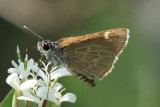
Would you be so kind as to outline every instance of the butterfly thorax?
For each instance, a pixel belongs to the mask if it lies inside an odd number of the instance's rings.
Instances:
[[[58,49],[59,45],[57,42],[52,42],[48,40],[43,40],[42,42],[38,42],[37,47],[38,50],[44,55],[45,55],[46,59],[50,62],[52,62],[54,66],[58,66],[59,67],[63,66],[63,59],[61,54],[61,50],[59,47]]]
[[[53,45],[50,52],[48,53],[48,57],[47,55],[49,61],[53,63],[54,66],[58,66],[59,67],[63,66],[63,60],[61,52],[61,49],[57,47],[54,46],[56,45]]]

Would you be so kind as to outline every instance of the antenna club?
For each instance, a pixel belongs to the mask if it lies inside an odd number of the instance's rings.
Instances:
[[[24,25],[23,28],[28,29],[30,29],[28,27]]]

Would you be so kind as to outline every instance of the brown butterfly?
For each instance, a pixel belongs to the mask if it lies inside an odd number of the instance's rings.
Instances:
[[[92,79],[96,78],[101,80],[104,77],[109,73],[110,73],[114,65],[114,64],[118,58],[119,54],[120,54],[127,43],[129,38],[129,30],[125,28],[116,28],[118,29],[113,29],[96,33],[90,34],[83,36],[71,37],[63,38],[55,42],[54,42],[47,40],[42,40],[42,42],[38,42],[37,47],[39,51],[45,55],[48,60],[52,62],[54,66],[62,67],[66,67],[68,71],[91,86],[94,87],[96,86],[94,80]]]

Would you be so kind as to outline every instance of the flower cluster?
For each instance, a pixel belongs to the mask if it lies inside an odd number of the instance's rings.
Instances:
[[[49,63],[46,65],[42,60],[43,68],[38,67],[38,63],[34,62],[33,58],[28,60],[28,56],[27,54],[23,63],[22,60],[18,46],[17,47],[18,63],[18,64],[13,61],[12,62],[13,68],[8,69],[8,73],[11,74],[7,77],[6,81],[9,85],[17,91],[23,92],[22,93],[22,95],[18,96],[17,99],[21,100],[25,100],[34,102],[38,104],[38,107],[42,107],[42,104],[44,107],[44,102],[47,101],[51,101],[57,107],[59,107],[63,101],[65,101],[73,103],[76,101],[76,97],[75,94],[71,93],[68,93],[62,96],[62,91],[64,91],[64,89],[62,89],[63,85],[57,82],[60,77],[72,75],[64,68],[60,68],[58,69],[55,67],[51,66],[50,67],[51,63]]]

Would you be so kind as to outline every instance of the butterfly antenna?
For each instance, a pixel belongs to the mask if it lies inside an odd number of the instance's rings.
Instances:
[[[41,39],[44,40],[43,38],[30,29],[26,26],[24,24],[23,28],[24,28],[31,32],[36,36]]]

